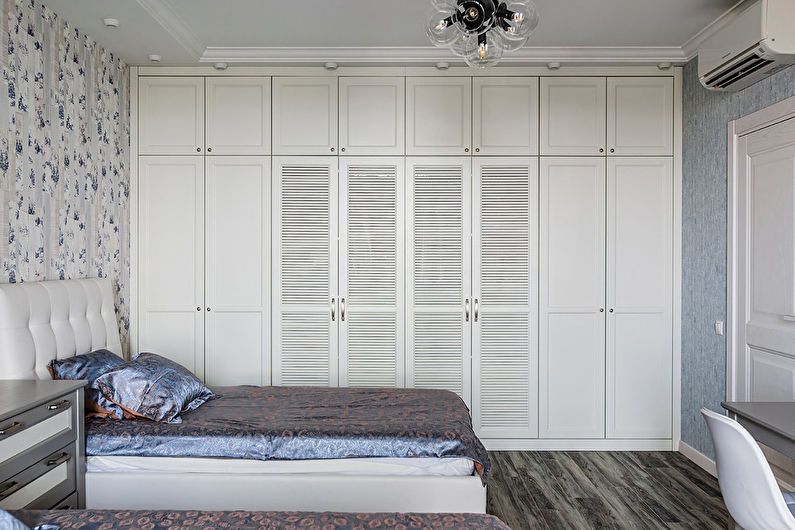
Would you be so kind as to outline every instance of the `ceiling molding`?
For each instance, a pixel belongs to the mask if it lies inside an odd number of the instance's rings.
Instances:
[[[154,20],[164,28],[169,35],[173,38],[196,60],[200,60],[206,48],[205,44],[200,40],[189,26],[184,21],[167,3],[160,0],[135,0]]]
[[[687,61],[692,59],[697,56],[699,47],[709,38],[725,27],[739,16],[744,10],[746,6],[754,0],[741,0],[700,31],[681,46],[681,50]]]

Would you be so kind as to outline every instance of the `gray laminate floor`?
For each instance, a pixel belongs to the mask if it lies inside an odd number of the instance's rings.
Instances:
[[[492,452],[491,456],[492,466],[488,492],[488,513],[498,516],[514,530],[537,528],[727,528],[728,517],[716,479],[678,453],[668,452]]]

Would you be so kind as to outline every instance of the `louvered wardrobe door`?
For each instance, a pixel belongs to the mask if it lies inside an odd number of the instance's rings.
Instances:
[[[274,157],[273,220],[273,327],[273,381],[275,385],[296,385],[337,386],[337,343],[336,322],[331,320],[338,318],[337,300],[330,302],[336,291],[337,266],[336,229],[336,182],[337,160],[330,157]]]
[[[471,282],[471,249],[469,241],[470,225],[471,163],[469,158],[409,158],[407,164],[407,306],[407,385],[411,387],[448,389],[457,393],[469,404],[471,391],[471,336],[467,313],[471,314],[471,299],[468,308],[464,298],[469,297]]]
[[[493,158],[474,160],[473,213],[473,364],[473,420],[479,436],[490,438],[535,438],[537,433],[537,218],[538,160],[534,158]]]
[[[404,235],[403,222],[403,194],[404,158],[355,158],[340,160],[340,386],[396,387],[404,386],[404,359],[403,336],[404,295],[403,252]]]

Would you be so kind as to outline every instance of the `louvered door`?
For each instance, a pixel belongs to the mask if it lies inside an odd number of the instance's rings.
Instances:
[[[471,199],[471,163],[469,158],[452,158],[410,158],[407,162],[407,367],[407,386],[419,388],[440,388],[457,392],[469,405],[471,389],[471,329],[468,321],[471,316],[471,299],[467,304],[471,283],[470,209]]]
[[[403,200],[404,158],[354,158],[340,160],[340,211],[339,215],[340,227],[339,255],[340,259],[340,386],[397,387],[404,386],[404,350],[403,343],[404,289],[403,259],[404,251]]]
[[[537,436],[537,212],[538,160],[534,158],[493,158],[475,160],[473,164],[473,357],[473,421],[479,436],[490,438],[533,438]]]
[[[272,295],[273,305],[273,384],[278,385],[300,385],[337,386],[337,335],[338,301],[332,299],[337,291],[337,209],[336,186],[337,160],[331,157],[280,157],[273,160],[273,268]]]

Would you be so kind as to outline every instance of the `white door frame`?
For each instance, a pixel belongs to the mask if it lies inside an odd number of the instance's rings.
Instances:
[[[739,366],[744,360],[738,338],[740,326],[746,324],[739,321],[744,313],[738,306],[738,275],[740,271],[738,264],[738,182],[739,166],[737,158],[739,138],[789,119],[795,118],[795,96],[789,98],[741,118],[729,122],[728,127],[727,243],[727,284],[726,369],[726,399],[732,401],[738,397],[738,383],[735,379]],[[742,373],[748,374],[748,370],[743,370]],[[748,384],[747,380],[743,383]]]

